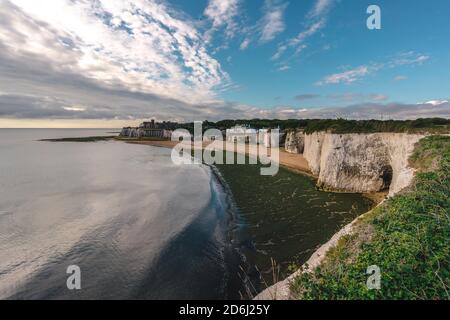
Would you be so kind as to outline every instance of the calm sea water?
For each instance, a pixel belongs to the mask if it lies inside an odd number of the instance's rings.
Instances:
[[[170,160],[170,150],[115,142],[78,143],[70,142],[40,142],[36,139],[106,135],[112,135],[104,130],[11,130],[1,129],[0,137],[0,298],[41,299],[101,298],[110,299],[169,299],[238,298],[239,282],[236,269],[239,263],[227,237],[229,218],[226,195],[213,177],[209,168],[196,166],[174,166]],[[81,268],[82,290],[70,292],[66,286],[68,265],[77,265]]]
[[[239,239],[240,244],[240,251],[245,253],[245,260],[244,267],[252,282],[250,288],[258,292],[277,281],[281,280],[293,272],[289,269],[298,267],[305,263],[318,247],[325,243],[338,231],[357,217],[371,209],[375,203],[360,194],[352,194],[324,192],[316,189],[316,180],[308,176],[294,173],[282,167],[276,176],[260,176],[259,171],[259,166],[222,165],[218,167],[222,178],[227,182],[227,186],[232,190],[235,209],[238,213],[238,225],[243,227],[235,229],[237,234],[232,238]]]
[[[42,142],[38,139],[110,135],[110,130],[36,130],[0,129],[0,298],[41,299],[238,299],[245,286],[259,290],[264,289],[260,274],[271,284],[271,257],[281,264],[281,273],[286,273],[289,263],[303,263],[316,248],[328,240],[339,228],[370,208],[371,202],[359,195],[325,193],[315,189],[313,179],[281,169],[276,177],[261,177],[257,166],[222,166],[218,168],[220,179],[207,166],[175,166],[170,159],[170,150],[111,141],[90,143],[62,142]],[[71,291],[66,288],[67,268],[70,264],[81,267],[81,290]]]

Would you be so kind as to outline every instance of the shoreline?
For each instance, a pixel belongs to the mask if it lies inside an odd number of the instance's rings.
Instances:
[[[368,211],[361,214],[352,221],[340,229],[334,234],[324,243],[314,250],[313,254],[309,258],[302,266],[309,266],[305,271],[299,270],[289,275],[284,279],[279,281],[255,294],[251,299],[254,300],[288,300],[290,297],[290,283],[302,272],[310,272],[320,265],[327,253],[331,248],[335,247],[339,240],[344,236],[352,233],[358,221],[384,202],[388,194],[388,190],[383,192],[363,193],[359,193],[363,196],[371,200],[375,205]],[[304,175],[311,177],[317,180],[317,176],[312,174],[309,168],[308,163],[302,154],[292,154],[285,151],[280,148],[279,164],[292,173]],[[128,141],[129,143],[143,145],[166,148],[172,148],[180,142],[169,141]],[[228,184],[213,165],[213,173],[221,184]],[[247,146],[246,148],[246,155],[251,155]],[[332,193],[347,193],[336,190]],[[230,192],[229,188],[224,188]],[[207,144],[202,147],[205,148]]]
[[[240,287],[239,294],[241,299],[251,300],[253,296],[248,296],[248,283],[257,283],[259,275],[257,276],[251,272],[257,267],[248,260],[248,251],[252,249],[248,244],[247,240],[249,236],[243,223],[243,218],[237,204],[232,191],[228,183],[221,173],[219,169],[213,165],[209,165],[205,164],[211,171],[212,178],[225,195],[226,205],[225,214],[227,215],[226,222],[226,230],[225,234],[229,249],[232,248],[232,253],[228,252],[228,259],[238,258],[239,265],[236,271],[240,280]]]
[[[305,158],[300,154],[292,154],[285,151],[280,148],[280,153],[279,164],[284,167],[297,173],[305,174],[315,178],[318,178],[310,172],[309,166]],[[172,148],[179,144],[179,142],[169,141],[151,141],[141,140],[143,141],[135,140],[118,139],[117,140],[132,144],[147,145],[157,147],[168,148]],[[255,155],[250,152],[248,145],[246,145],[246,149],[245,154],[249,156]],[[231,151],[230,144],[226,144],[223,150],[226,151]],[[203,148],[207,147],[210,143],[204,143]]]
[[[316,179],[319,177],[312,174],[309,168],[308,162],[302,154],[295,154],[289,153],[280,148],[279,151],[279,165],[289,171],[295,174],[305,175]],[[170,149],[180,144],[178,141],[158,140],[147,140],[125,139],[105,137],[107,140],[123,142],[131,144],[142,145]],[[319,250],[315,251],[313,255],[306,263],[313,265],[316,260],[321,261],[323,257],[319,254],[324,250],[327,251],[330,247],[334,246],[336,241],[342,236],[342,232],[349,232],[345,231],[352,226],[356,221],[367,213],[367,211],[356,218],[355,220],[332,236],[328,241],[321,245]],[[272,287],[268,287],[257,294],[253,299],[273,299],[272,288],[278,288],[274,291],[278,291],[279,285],[284,286],[289,283],[290,279],[298,273],[295,273],[280,282],[275,283]],[[359,193],[374,202],[374,207],[383,201],[386,193],[379,193],[365,194]],[[226,193],[231,192],[227,187],[226,181],[219,175],[217,171],[211,170],[220,186],[225,189]],[[244,150],[234,150],[234,144],[230,143],[225,143],[223,150],[237,152]],[[252,156],[257,154],[250,152],[256,150],[250,150],[249,145],[245,145],[245,155]],[[236,223],[237,216],[230,215],[229,223]],[[211,143],[203,143],[202,148],[203,150]],[[333,193],[350,193],[337,191]],[[192,150],[196,149],[191,144]],[[250,275],[245,272],[247,277]],[[227,235],[233,237],[231,234]],[[279,297],[283,296],[283,293]],[[374,208],[368,211],[369,212]]]
[[[284,149],[280,148],[279,159],[279,165],[288,170],[295,173],[309,176],[317,180],[318,176],[313,174],[310,169],[307,161],[302,154],[295,154],[286,152]],[[116,139],[117,141],[121,141],[132,144],[145,145],[163,148],[172,148],[179,144],[179,142],[166,140],[138,140]],[[388,191],[379,191],[381,192],[364,193],[360,193],[365,197],[373,201],[375,205],[382,203],[386,198],[388,194]],[[247,144],[245,153],[248,157],[252,155]],[[350,192],[341,192],[335,189],[334,193],[352,193]],[[204,143],[203,148],[207,147],[210,143]],[[226,149],[231,146],[228,143],[225,148]]]
[[[311,271],[322,262],[330,248],[334,247],[343,236],[351,233],[357,221],[382,203],[386,198],[388,192],[361,193],[336,191],[328,191],[334,193],[359,194],[373,202],[374,207],[358,216],[351,222],[339,230],[330,238],[316,249],[312,255],[303,265],[308,265]],[[277,162],[280,166],[294,174],[298,174],[310,177],[317,181],[318,177],[311,172],[308,162],[302,154],[289,153],[282,148],[279,148],[279,158]],[[296,271],[285,278],[262,290],[248,297],[256,300],[285,300],[290,298],[290,282],[303,271]],[[143,140],[105,137],[105,140],[123,142],[131,144],[171,149],[180,144],[180,141],[160,140]],[[209,166],[216,181],[228,196],[234,197],[226,181],[220,174],[214,166]],[[221,150],[230,152],[242,153],[243,149],[238,150],[233,143],[224,142],[223,148],[218,147],[217,150]],[[247,144],[245,144],[245,156],[258,156],[257,150],[253,149]],[[228,224],[236,224],[238,217],[234,211],[228,218]],[[239,231],[235,230],[227,234],[228,237],[233,238],[239,235]],[[201,149],[204,150],[212,143],[210,142],[203,142]],[[250,274],[242,269],[246,278],[252,278]],[[195,146],[191,143],[191,150],[196,150]],[[240,256],[245,255],[241,250],[238,250]],[[267,148],[267,154],[270,154],[270,148]],[[236,203],[231,203],[232,208]],[[252,266],[248,265],[246,269]],[[85,142],[84,140],[79,142]]]

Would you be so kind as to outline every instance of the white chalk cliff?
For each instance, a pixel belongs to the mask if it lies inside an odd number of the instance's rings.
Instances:
[[[297,130],[298,131],[293,131],[287,132],[286,136],[285,145],[285,150],[290,153],[299,154],[303,153],[304,149],[304,145],[305,137],[303,131]]]
[[[318,185],[329,190],[357,192],[374,192],[389,188],[389,196],[393,196],[411,184],[414,177],[414,169],[410,167],[408,161],[414,149],[415,144],[426,135],[399,133],[350,134],[335,134],[323,132],[318,132],[304,136],[304,148],[303,155],[308,162],[311,172],[318,176]],[[330,249],[335,247],[341,237],[352,233],[355,224],[359,217],[338,232],[326,243],[319,248],[311,257],[304,266],[306,272],[310,272],[320,265]],[[299,270],[288,278],[273,285],[256,296],[254,300],[282,300],[290,298],[290,283],[303,271]]]
[[[355,192],[375,192],[389,188],[389,196],[394,195],[409,185],[413,179],[414,171],[407,163],[416,143],[425,135],[397,133],[351,134],[334,134],[322,132],[318,132],[305,136],[305,142],[303,155],[308,162],[311,172],[318,176],[318,185],[323,188],[329,190]]]

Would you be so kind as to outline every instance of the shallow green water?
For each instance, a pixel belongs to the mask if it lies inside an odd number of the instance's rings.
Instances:
[[[305,175],[295,173],[281,167],[276,177],[260,176],[259,166],[251,165],[219,165],[217,167],[222,177],[227,183],[233,195],[237,209],[238,223],[241,227],[238,231],[237,241],[241,241],[241,248],[248,263],[247,272],[251,279],[252,266],[256,266],[268,284],[273,282],[271,257],[275,260],[279,266],[281,271],[280,278],[284,277],[289,273],[288,266],[293,265],[302,265],[318,247],[328,241],[337,231],[373,206],[373,202],[359,194],[344,194],[324,192],[316,189],[314,179]],[[257,282],[254,287],[261,286]]]

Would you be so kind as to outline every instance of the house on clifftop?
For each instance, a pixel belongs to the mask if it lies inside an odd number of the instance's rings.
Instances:
[[[163,123],[156,123],[154,119],[150,122],[144,122],[139,125],[139,127],[124,127],[120,133],[120,137],[137,138],[154,138],[158,139],[167,140],[171,139],[172,131],[166,128]]]

